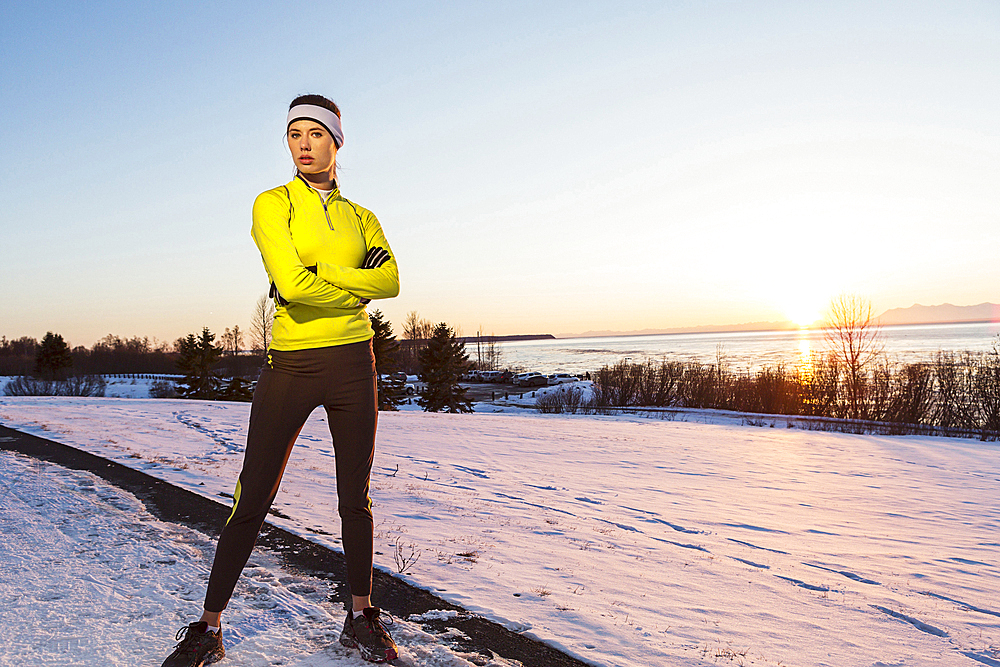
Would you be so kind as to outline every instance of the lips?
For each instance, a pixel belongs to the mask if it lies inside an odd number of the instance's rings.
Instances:
[[[311,164],[314,160],[314,158],[310,156],[300,156],[299,159],[300,162],[306,164]]]

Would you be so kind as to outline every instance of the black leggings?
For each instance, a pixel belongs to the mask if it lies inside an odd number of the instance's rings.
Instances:
[[[370,595],[373,559],[373,523],[369,493],[369,482],[374,453],[377,412],[374,358],[370,340],[345,345],[297,351],[271,351],[254,392],[245,457],[234,496],[234,507],[219,539],[204,605],[206,611],[219,612],[225,609],[252,550],[262,524],[277,493],[282,475],[296,437],[312,411],[321,404],[326,408],[335,454],[339,513],[342,519],[343,547],[347,563],[348,581],[353,595]]]

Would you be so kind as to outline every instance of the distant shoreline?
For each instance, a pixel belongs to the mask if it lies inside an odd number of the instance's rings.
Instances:
[[[468,336],[458,337],[458,340],[466,344],[481,342],[523,342],[543,340],[564,340],[673,335],[739,333],[772,333],[806,331],[820,331],[825,327],[815,324],[804,328],[787,320],[786,322],[757,322],[729,325],[705,325],[664,329],[648,329],[636,331],[594,331],[579,333],[541,334],[529,334]],[[894,327],[1000,323],[1000,306],[993,304],[982,304],[977,307],[958,307],[962,308],[980,308],[984,306],[995,307],[997,314],[993,316],[946,319],[929,319],[909,321],[891,321],[880,324],[883,328]],[[894,309],[882,314],[877,319],[898,317],[899,311],[909,309]],[[926,307],[913,306],[927,311]]]
[[[596,338],[636,337],[670,335],[700,334],[737,333],[774,333],[804,331],[822,331],[824,327],[818,326],[801,327],[793,324],[786,326],[777,326],[756,328],[751,326],[731,325],[710,326],[634,332],[600,332],[577,334],[562,334],[551,337],[558,340]],[[990,319],[976,319],[972,320],[910,322],[883,324],[883,328],[893,327],[951,325],[962,324],[981,324],[1000,323],[996,320]]]
[[[517,335],[508,335],[498,336],[494,335],[472,336],[457,337],[458,341],[466,344],[478,342],[516,342],[538,340],[554,340],[558,338],[552,334],[521,334]]]

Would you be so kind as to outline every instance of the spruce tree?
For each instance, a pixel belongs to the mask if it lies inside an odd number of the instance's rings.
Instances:
[[[220,380],[213,367],[223,353],[223,349],[214,344],[215,336],[205,326],[200,337],[191,334],[177,341],[177,346],[180,357],[177,362],[178,369],[186,376],[178,385],[178,396],[182,398],[205,399],[213,400],[218,398]]]
[[[444,322],[436,325],[426,347],[418,354],[421,366],[420,379],[427,385],[417,403],[427,411],[457,413],[473,411],[471,403],[465,396],[466,389],[458,385],[459,379],[469,367],[469,360],[463,343],[457,340],[452,329]]]
[[[35,373],[45,380],[64,380],[73,364],[73,360],[68,346],[61,335],[47,332],[38,349],[35,360]]]
[[[393,411],[402,402],[404,394],[403,389],[404,382],[396,381],[383,381],[383,376],[392,373],[398,369],[398,359],[399,345],[392,330],[391,323],[386,320],[380,310],[376,309],[369,314],[369,318],[374,334],[372,344],[377,373],[377,378],[379,410]]]

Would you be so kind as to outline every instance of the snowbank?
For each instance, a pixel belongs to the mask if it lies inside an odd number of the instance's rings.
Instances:
[[[1000,664],[1000,565],[996,556],[1000,523],[1000,447],[995,443],[919,437],[898,438],[597,416],[449,415],[382,412],[372,494],[375,502],[377,566],[396,571],[398,558],[418,557],[401,576],[477,613],[554,644],[589,662],[617,666],[735,664],[839,666]],[[216,498],[231,493],[240,467],[249,404],[161,400],[2,398],[0,416],[4,423],[132,465],[173,483]],[[303,429],[275,505],[274,523],[334,548],[339,546],[332,453],[324,413],[317,410]]]

